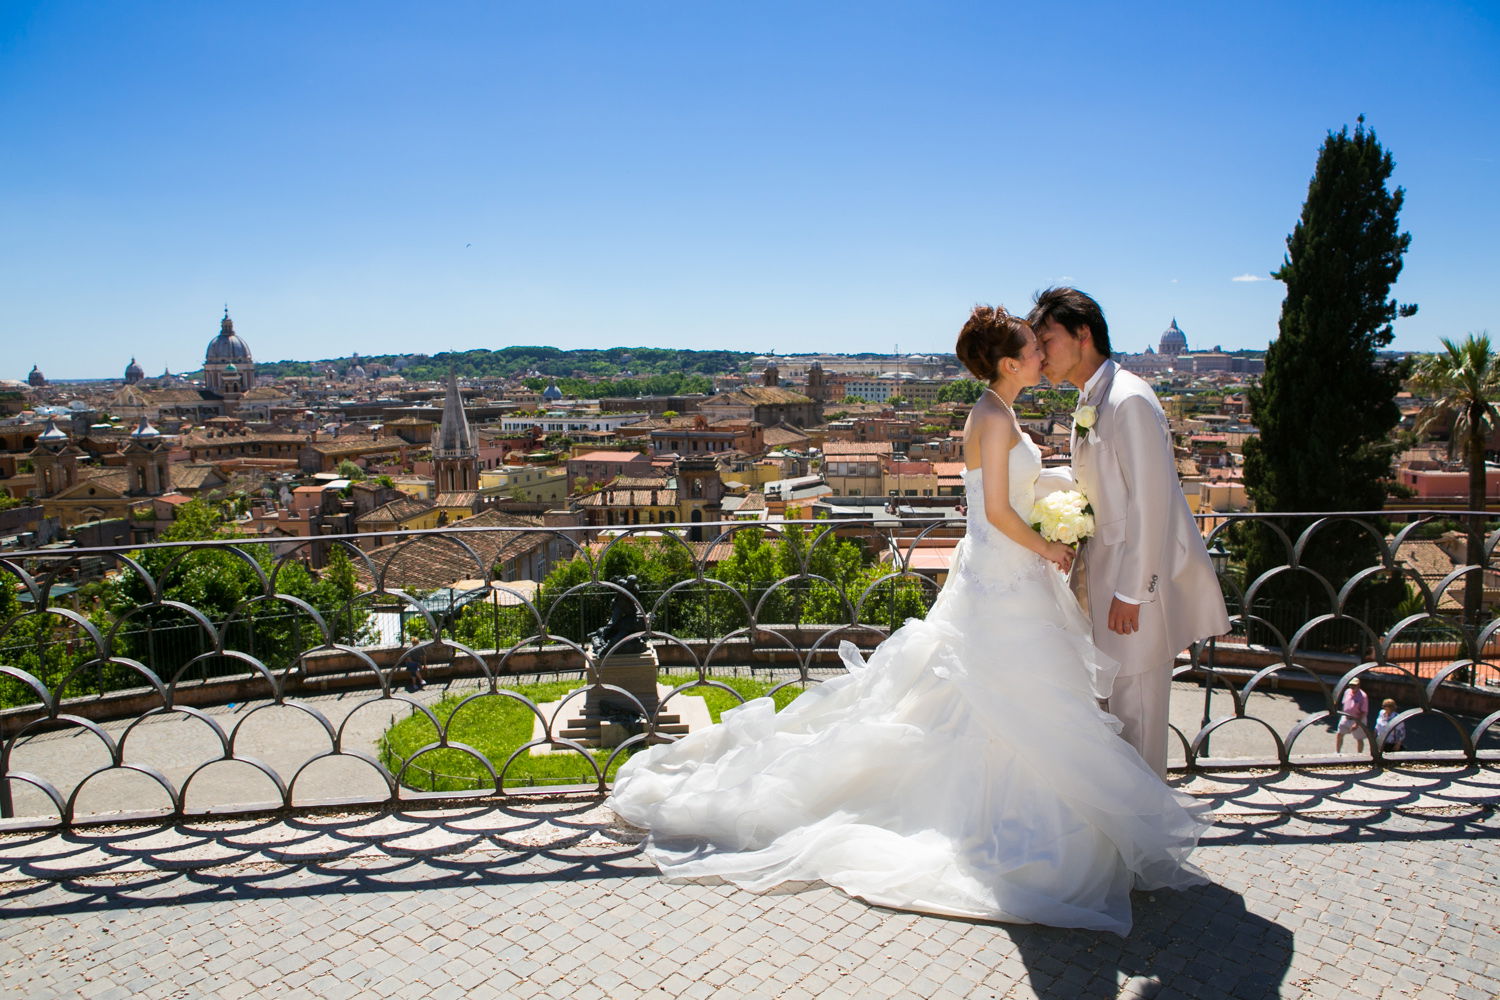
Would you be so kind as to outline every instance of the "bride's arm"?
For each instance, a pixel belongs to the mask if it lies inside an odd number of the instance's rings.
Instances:
[[[1009,453],[1021,431],[1007,412],[986,408],[988,412],[976,413],[975,429],[979,431],[980,464],[983,471],[985,515],[990,524],[1011,540],[1053,562],[1066,572],[1074,557],[1074,549],[1061,543],[1048,541],[1026,523],[1011,505],[1009,497]]]

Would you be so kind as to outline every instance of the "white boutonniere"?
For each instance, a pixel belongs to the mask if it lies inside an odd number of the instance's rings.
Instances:
[[[1073,425],[1080,440],[1088,440],[1093,431],[1097,418],[1097,410],[1095,406],[1085,404],[1077,407],[1072,414]]]

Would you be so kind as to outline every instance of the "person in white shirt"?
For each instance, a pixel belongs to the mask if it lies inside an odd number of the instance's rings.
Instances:
[[[1383,700],[1376,721],[1376,734],[1383,752],[1398,752],[1402,750],[1406,736],[1405,723],[1395,721],[1400,711],[1396,700],[1387,698]]]

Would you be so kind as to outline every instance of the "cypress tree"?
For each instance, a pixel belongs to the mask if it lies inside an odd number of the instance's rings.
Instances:
[[[1286,287],[1277,339],[1268,347],[1265,376],[1248,397],[1260,438],[1245,442],[1245,480],[1248,494],[1260,512],[1375,510],[1383,505],[1393,449],[1391,432],[1400,419],[1394,397],[1400,385],[1400,368],[1377,357],[1377,351],[1392,342],[1392,320],[1415,313],[1415,305],[1399,305],[1389,297],[1411,237],[1398,228],[1404,190],[1388,186],[1395,162],[1360,116],[1355,131],[1330,132],[1321,148],[1301,216],[1287,240],[1286,258],[1273,276]],[[1330,532],[1308,551],[1306,562],[1336,589],[1355,571],[1379,561],[1356,525]],[[1284,546],[1265,531],[1250,532],[1249,578],[1288,559]],[[1284,598],[1324,593],[1307,578],[1280,588]],[[1306,522],[1287,524],[1294,539]],[[1314,613],[1326,609],[1321,598],[1307,609]]]

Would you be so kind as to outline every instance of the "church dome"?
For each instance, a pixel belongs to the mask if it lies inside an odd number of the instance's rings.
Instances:
[[[1174,317],[1168,329],[1162,334],[1158,353],[1174,355],[1181,354],[1187,350],[1187,340]]]
[[[549,401],[555,401],[563,398],[563,394],[556,384],[552,383],[542,392],[542,398]]]
[[[205,359],[206,363],[244,361],[251,359],[251,353],[245,342],[235,333],[232,321],[226,308],[219,333],[211,342],[207,350]]]
[[[150,424],[148,418],[142,415],[137,426],[132,432],[130,436],[134,440],[150,441],[158,439],[161,437],[160,431]]]
[[[28,384],[34,387],[41,387],[46,385],[46,381],[45,377],[38,367],[34,365],[27,379]]]
[[[145,376],[143,368],[139,365],[133,356],[124,372],[124,379],[127,383],[132,384],[142,381]]]

